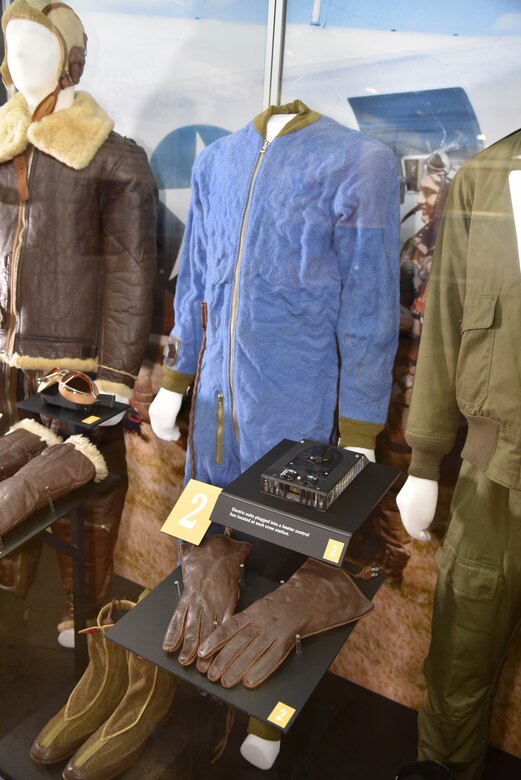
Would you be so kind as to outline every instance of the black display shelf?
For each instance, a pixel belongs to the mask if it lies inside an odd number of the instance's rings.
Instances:
[[[280,668],[255,690],[249,690],[240,684],[230,689],[225,689],[218,683],[213,683],[195,669],[195,664],[185,668],[178,663],[176,654],[167,654],[162,649],[162,640],[177,603],[176,579],[182,585],[182,574],[180,566],[112,627],[105,633],[106,637],[164,669],[179,678],[211,694],[229,705],[272,725],[285,734],[290,729],[310,696],[355,627],[357,622],[302,640],[302,653],[292,652]],[[236,612],[240,612],[252,603],[275,589],[279,584],[246,571],[246,582],[241,588],[241,593]],[[267,719],[279,703],[295,709],[295,713],[284,728]],[[385,579],[381,575],[370,580],[354,580],[361,591],[371,600]]]
[[[54,510],[48,505],[34,513],[20,524],[0,537],[0,559],[13,552],[24,543],[42,532],[58,520],[72,513],[87,501],[112,488],[119,479],[115,474],[109,474],[106,479],[99,483],[92,482],[77,489],[62,498],[53,501]]]
[[[122,403],[116,401],[110,406],[98,403],[77,409],[70,409],[55,405],[44,401],[41,395],[33,395],[26,399],[17,403],[17,407],[25,411],[35,414],[42,415],[63,421],[79,428],[90,430],[98,426],[102,423],[125,411],[129,408],[128,404]],[[91,423],[83,422],[91,417],[99,418]]]

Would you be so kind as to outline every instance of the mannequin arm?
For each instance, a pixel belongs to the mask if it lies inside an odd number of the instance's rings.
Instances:
[[[374,448],[374,442],[367,442],[343,428],[343,420],[374,426],[373,436],[383,429],[387,415],[391,387],[393,362],[397,345],[399,325],[399,200],[395,161],[387,149],[375,148],[370,144],[357,149],[357,155],[348,160],[350,173],[336,194],[333,205],[335,221],[334,232],[334,247],[338,257],[341,280],[340,307],[336,331],[340,354],[339,415],[341,446],[359,445],[368,449]]]
[[[438,482],[434,480],[409,476],[402,489],[398,494],[396,500],[403,524],[410,536],[420,541],[427,542],[431,537],[427,530],[434,518],[438,494]]]
[[[168,390],[165,388],[161,388],[149,408],[149,413],[152,430],[158,438],[167,441],[177,441],[180,436],[179,428],[176,423],[177,418],[183,399],[183,394]]]

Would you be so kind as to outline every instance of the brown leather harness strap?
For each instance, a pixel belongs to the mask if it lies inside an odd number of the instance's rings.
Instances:
[[[57,100],[58,96],[62,89],[61,83],[59,83],[52,93],[46,96],[36,107],[32,115],[32,122],[36,122],[53,113]]]

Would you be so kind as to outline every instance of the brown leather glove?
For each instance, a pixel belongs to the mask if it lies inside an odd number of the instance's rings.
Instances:
[[[255,688],[276,671],[294,647],[296,634],[303,638],[352,622],[370,613],[374,607],[359,590],[345,571],[309,558],[287,582],[267,596],[255,602],[242,612],[230,618],[200,646],[199,655],[203,660],[217,653],[209,668],[207,676],[212,681],[220,681],[223,687],[230,688],[242,681],[245,688]]]
[[[76,435],[71,437],[64,443],[50,447],[26,464],[14,475],[0,483],[0,535],[19,524],[33,513],[47,504],[49,493],[53,499],[57,499],[92,480],[100,481],[106,477],[107,471],[104,459],[94,445],[81,435]]]
[[[0,481],[9,478],[30,460],[40,454],[49,446],[61,443],[62,439],[44,426],[34,420],[25,419],[12,426],[6,434],[0,438]]]
[[[240,564],[245,562],[252,548],[251,544],[234,540],[224,535],[215,535],[207,538],[198,546],[186,543],[180,544],[180,556],[183,576],[184,590],[167,629],[162,646],[164,651],[173,652],[182,647],[177,660],[186,667],[196,660],[198,647],[215,629],[214,620],[219,625],[228,619],[233,613],[239,597]],[[211,660],[198,659],[197,669],[205,673]]]

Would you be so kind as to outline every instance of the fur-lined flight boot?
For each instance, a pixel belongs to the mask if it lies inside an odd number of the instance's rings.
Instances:
[[[0,482],[12,476],[29,461],[40,454],[49,446],[62,443],[62,439],[44,426],[32,419],[23,419],[11,427],[7,433],[0,438]],[[24,599],[36,575],[38,562],[41,554],[42,544],[40,540],[35,538],[24,544],[16,552],[4,557],[0,561],[0,589],[8,591]]]
[[[105,631],[114,624],[114,612],[120,610],[129,611],[134,605],[133,601],[115,600],[102,608],[98,615],[96,627],[86,629],[89,658],[89,664],[84,674],[70,695],[66,704],[43,728],[32,744],[30,754],[34,761],[43,764],[52,764],[68,758],[109,718],[122,699],[128,687],[128,676],[127,653],[121,646],[105,639]]]
[[[92,480],[101,481],[108,475],[104,459],[94,445],[81,435],[76,435],[69,438],[66,442],[49,447],[27,463],[14,475],[0,483],[0,504],[2,508],[0,523],[0,535],[19,525],[33,513],[47,504],[49,499],[58,499]]]
[[[109,719],[83,745],[70,760],[63,773],[64,780],[108,780],[117,776],[135,763],[147,740],[157,726],[163,722],[170,713],[174,695],[174,677],[169,673],[152,664],[141,657],[128,653],[129,685],[124,697]]]

